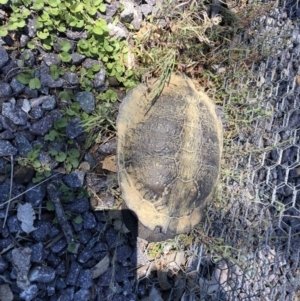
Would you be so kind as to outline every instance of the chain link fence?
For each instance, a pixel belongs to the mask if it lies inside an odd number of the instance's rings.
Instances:
[[[300,15],[300,9],[296,1],[289,1],[259,3],[253,2],[244,7],[246,14],[247,6],[261,5],[254,18],[242,20],[245,29],[241,32],[222,50],[227,56],[226,63],[218,62],[220,52],[215,54],[215,74],[224,80],[222,89],[209,91],[213,99],[223,99],[224,129],[224,147],[223,166],[219,189],[214,203],[209,206],[203,225],[199,229],[199,241],[190,248],[188,256],[187,269],[181,272],[179,259],[177,271],[168,272],[172,277],[176,274],[172,293],[162,298],[168,300],[194,301],[223,300],[270,300],[300,300],[300,63],[300,23],[297,19]],[[183,297],[175,292],[183,290]],[[185,280],[180,281],[180,274]],[[153,298],[148,300],[163,300]]]
[[[228,54],[232,56],[231,63],[225,66],[216,64],[216,72],[224,76],[224,84],[222,90],[214,93],[224,93],[225,133],[224,167],[222,173],[220,193],[218,203],[223,208],[219,208],[214,204],[209,207],[204,226],[205,233],[211,240],[211,246],[200,244],[190,259],[187,281],[193,289],[184,294],[183,300],[299,300],[300,276],[299,262],[300,252],[300,95],[300,23],[297,19],[300,15],[297,1],[287,1],[279,3],[265,3],[262,7],[272,4],[271,10],[257,15],[249,24],[249,28],[240,33],[228,47]],[[222,241],[223,247],[215,246],[217,241]],[[235,131],[231,129],[234,124],[239,128]],[[236,58],[238,48],[240,57]],[[234,132],[232,136],[227,132]]]

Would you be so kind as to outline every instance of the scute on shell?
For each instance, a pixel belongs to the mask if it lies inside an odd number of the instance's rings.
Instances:
[[[157,88],[158,82],[154,81],[147,84],[140,84],[128,93],[120,107],[117,123],[118,142],[117,147],[117,161],[119,184],[127,207],[135,213],[140,222],[138,235],[150,241],[159,241],[173,237],[180,233],[186,233],[199,223],[203,214],[204,205],[212,199],[219,174],[222,149],[222,124],[215,111],[215,106],[212,100],[203,92],[196,90],[192,80],[182,74],[173,74],[165,85],[159,97],[152,104],[151,99],[151,91]]]

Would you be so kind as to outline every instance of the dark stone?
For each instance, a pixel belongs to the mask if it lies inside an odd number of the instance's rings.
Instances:
[[[122,282],[126,280],[124,279],[128,279],[128,278],[133,276],[132,273],[133,272],[130,272],[131,267],[119,266],[116,267],[117,273],[115,275],[116,278],[114,279],[118,282]]]
[[[42,108],[38,106],[39,107],[36,107],[32,108],[30,112],[30,116],[34,119],[39,119],[43,117],[44,112]]]
[[[3,259],[7,261],[7,262],[11,262],[13,260],[13,256],[12,253],[13,249],[11,249],[6,252],[2,254]]]
[[[106,5],[106,10],[105,12],[106,16],[113,17],[116,13],[118,10],[120,6],[120,3],[116,1],[115,2],[111,2],[111,3]]]
[[[130,261],[131,256],[132,258],[133,253],[133,249],[128,245],[121,245],[116,248],[116,261],[121,262],[119,263],[124,263],[128,260]]]
[[[124,294],[120,294],[114,295],[113,299],[111,300],[114,301],[136,301],[136,295],[135,295],[131,293],[125,295]]]
[[[37,30],[36,23],[36,19],[34,18],[29,18],[27,23],[27,27],[28,35],[30,38],[34,38],[36,35]]]
[[[74,288],[72,287],[73,288],[68,288],[60,292],[57,299],[54,300],[56,301],[73,301],[74,299]]]
[[[31,262],[40,263],[42,263],[45,259],[47,255],[46,251],[45,250],[42,242],[40,242],[35,244],[34,244],[30,247],[32,251],[31,256]]]
[[[82,216],[83,221],[83,225],[84,229],[92,229],[96,227],[97,223],[97,222],[92,212],[84,212]]]
[[[0,157],[3,157],[12,155],[16,155],[17,153],[17,149],[13,146],[12,145],[9,141],[1,140],[0,141]]]
[[[14,133],[15,132],[17,131],[18,127],[18,126],[11,121],[11,120],[6,117],[0,115],[0,123],[1,123],[3,128],[9,130]]]
[[[59,66],[61,64],[61,60],[57,54],[53,53],[47,53],[43,55],[43,60],[48,67],[52,66],[50,65],[55,65]]]
[[[66,34],[67,37],[73,40],[87,39],[88,36],[87,31],[73,31],[69,29],[67,29]]]
[[[77,281],[77,286],[87,289],[93,286],[93,282],[92,275],[91,271],[87,269],[84,269],[80,271]]]
[[[125,2],[124,8],[120,15],[120,18],[121,22],[125,23],[129,23],[133,21],[134,17],[134,9],[133,5],[134,4],[130,5],[132,3],[128,2]]]
[[[140,7],[138,6],[137,5],[134,9],[134,18],[131,23],[131,26],[132,24],[135,30],[139,30],[140,29],[143,18],[143,15]]]
[[[82,269],[81,265],[75,261],[72,261],[70,267],[69,272],[66,278],[66,284],[69,285],[74,286],[76,284],[79,274]]]
[[[32,269],[29,272],[28,278],[30,282],[34,281],[42,283],[48,283],[52,281],[55,277],[55,271],[52,267],[48,266],[37,266]]]
[[[84,182],[85,173],[84,171],[80,171],[76,170],[67,175],[63,178],[65,183],[70,187],[75,188],[79,188],[83,186]]]
[[[25,88],[25,85],[19,82],[16,77],[13,77],[10,83],[10,85],[13,90],[13,92],[18,93],[22,92]]]
[[[94,266],[95,268],[95,265],[99,263],[99,261],[92,258],[91,259],[86,262],[87,263],[82,264],[82,267],[85,269],[89,269],[89,270],[93,268]]]
[[[97,242],[93,248],[92,247],[93,252],[102,252],[106,253],[108,251],[108,247],[107,244],[106,244],[103,242]]]
[[[38,91],[36,89],[32,90],[34,89],[30,89],[30,87],[26,86],[24,91],[23,94],[27,96],[29,98],[34,98],[38,97]]]
[[[107,252],[103,252],[103,251],[101,252],[93,252],[93,259],[95,259],[97,263],[103,259],[107,254]]]
[[[23,202],[24,196],[23,194],[26,188],[24,187],[26,186],[20,185],[13,185],[12,194],[13,199],[14,197],[14,201]]]
[[[91,294],[89,290],[87,289],[81,289],[77,291],[74,296],[74,301],[77,301],[90,300]]]
[[[50,222],[39,220],[35,223],[34,227],[35,225],[36,230],[34,230],[31,234],[34,239],[39,242],[43,242],[47,240],[49,237],[49,235],[48,235],[51,228],[51,226]]]
[[[73,53],[71,54],[72,58],[72,62],[71,60],[72,64],[74,64],[76,66],[80,65],[85,59],[87,57],[83,55],[78,53]]]
[[[75,98],[78,103],[79,101],[80,107],[81,105],[82,110],[89,114],[94,112],[95,110],[95,101],[94,94],[91,92],[87,92],[83,91],[85,92],[80,92],[76,93]]]
[[[19,295],[21,299],[26,301],[30,301],[38,294],[39,290],[37,286],[37,285],[34,284],[27,287],[27,288],[22,291]]]
[[[57,167],[59,163],[54,160],[51,159],[50,155],[49,155],[46,153],[42,151],[39,154],[38,158],[41,164],[49,164],[51,170],[52,170]]]
[[[109,76],[108,78],[108,82],[110,87],[119,87],[120,85],[120,83],[115,76]]]
[[[17,233],[22,230],[20,224],[21,226],[21,222],[18,220],[17,216],[11,216],[9,217],[8,218],[7,223],[10,233]]]
[[[64,143],[62,142],[58,142],[54,141],[52,142],[50,142],[48,146],[49,149],[54,150],[58,152],[60,151],[64,151],[67,147],[68,146]]]
[[[47,263],[53,267],[55,269],[60,265],[61,261],[61,260],[58,255],[50,251],[48,256],[47,257]]]
[[[81,232],[83,228],[83,224],[82,222],[78,223],[73,220],[72,221],[72,225],[75,232]]]
[[[88,153],[86,155],[85,153],[84,160],[88,162],[91,168],[91,169],[95,167],[96,166],[96,162],[92,154]]]
[[[20,156],[25,157],[27,156],[28,152],[30,152],[32,149],[32,147],[30,143],[21,133],[17,133],[15,137],[15,141],[19,151]]]
[[[6,174],[8,171],[8,163],[5,159],[1,158],[0,159],[0,174]]]
[[[33,167],[29,166],[23,166],[17,165],[14,169],[14,179],[15,183],[20,184],[26,184],[30,182],[34,176],[35,175],[35,171]]]
[[[10,96],[13,92],[9,84],[3,82],[1,83],[0,84],[0,97],[6,97]]]
[[[43,86],[43,84],[39,90],[39,92],[40,94],[49,95],[49,87]],[[38,75],[39,77],[41,76],[39,75]]]
[[[21,135],[26,138],[29,142],[33,142],[35,140],[35,136],[28,131],[24,131],[18,130],[18,134]]]
[[[40,78],[41,84],[45,87],[53,88],[57,88],[62,87],[64,83],[62,79],[60,78],[59,78],[56,80],[54,80],[52,76],[51,77],[50,69],[43,61],[40,68]]]
[[[51,296],[55,294],[55,285],[56,281],[54,279],[52,282],[48,284],[46,288],[47,294],[49,296]]]
[[[81,251],[81,252],[78,257],[77,259],[79,261],[77,262],[84,263],[86,262],[93,257],[93,253],[91,249],[86,247]]]
[[[50,112],[51,117],[55,120],[53,121],[56,121],[62,118],[63,116],[61,112],[57,109],[53,110]]]
[[[1,68],[3,75],[8,76],[10,78],[11,78],[17,75],[19,71],[19,68],[15,60],[9,60],[9,62]]]
[[[50,238],[54,238],[55,237],[61,233],[61,230],[58,224],[53,224],[49,232],[49,236]]]
[[[112,154],[116,154],[117,142],[115,138],[114,138],[103,144],[97,149],[97,153],[98,152],[101,154],[108,155]]]
[[[43,137],[35,137],[34,134],[30,133],[28,134],[34,135],[32,136],[36,138],[34,139],[36,140],[32,141],[32,144],[33,148],[37,147],[41,148],[40,155],[46,153],[44,152],[48,150],[48,142],[45,141]],[[40,163],[44,163],[46,162],[42,162]],[[42,159],[40,158],[39,158],[40,160]]]
[[[110,228],[106,231],[105,235],[106,241],[108,245],[109,249],[115,248],[116,246],[121,244],[122,243],[120,238],[119,233],[116,229],[112,228]]]
[[[84,229],[80,232],[80,234],[79,241],[84,245],[86,245],[89,240],[91,239],[92,235],[91,231]]]
[[[146,18],[149,14],[153,13],[152,12],[152,8],[153,9],[152,5],[146,4],[142,4],[140,7],[141,11]]]
[[[0,193],[1,197],[0,201],[3,202],[7,200],[8,200],[9,193],[10,189],[10,184],[8,183],[2,183],[4,184],[0,184]],[[1,202],[0,204],[1,206]]]
[[[95,60],[88,58],[83,62],[82,67],[84,67],[86,69],[91,69],[93,66],[98,65],[101,67],[103,67],[103,63],[101,61]]]
[[[10,246],[13,242],[12,238],[8,237],[9,238],[0,239],[0,252],[4,250],[2,249],[5,249]]]
[[[9,60],[9,56],[8,56],[7,52],[4,47],[0,46],[0,68],[2,68]]]
[[[7,261],[4,259],[2,255],[0,255],[0,273],[2,274],[7,269],[8,265]]]
[[[96,228],[92,229],[95,231],[99,233],[104,233],[104,232],[106,228],[106,224],[101,222],[98,222]]]
[[[105,213],[100,211],[96,211],[95,210],[94,215],[96,218],[98,222],[105,222],[107,221],[107,217]]]
[[[62,77],[66,82],[68,84],[72,86],[77,86],[79,83],[78,76],[77,74],[73,72],[67,71]]]
[[[94,77],[93,84],[94,88],[99,92],[102,92],[107,90],[107,87],[105,83],[106,72],[105,69],[101,69],[98,73],[96,73]]]
[[[27,191],[25,195],[25,198],[26,202],[31,203],[33,207],[35,207],[39,206],[42,202],[46,194],[46,191],[45,184],[37,185],[37,186],[33,183],[29,183],[29,184],[27,187]]]
[[[67,248],[68,244],[65,238],[62,238],[60,239],[55,243],[51,246],[51,251],[54,253],[58,253]]]
[[[42,104],[42,109],[46,111],[52,111],[56,106],[56,100],[55,96],[49,96],[45,99],[44,100]]]
[[[70,121],[66,128],[66,134],[69,139],[73,139],[79,136],[84,133],[84,129],[82,125],[79,123],[81,122],[80,118],[75,118]]]
[[[83,198],[81,199],[76,199],[76,200],[72,202],[68,202],[65,207],[65,210],[74,213],[81,213],[85,212],[89,210],[89,202],[87,198]]]
[[[31,128],[30,127],[30,132],[36,135],[43,136],[45,136],[49,131],[52,128],[53,124],[53,118],[49,115],[45,117],[33,124]]]
[[[0,133],[0,140],[10,140],[14,139],[15,136],[13,134],[10,130],[6,130]]]
[[[144,281],[140,281],[138,284],[137,290],[138,296],[138,297],[142,297],[146,295],[147,291],[146,284]]]
[[[93,236],[89,241],[86,246],[86,248],[91,249],[94,247],[99,240],[99,236],[97,235],[95,236]]]
[[[99,276],[98,281],[98,286],[102,287],[105,286],[109,286],[111,285],[112,275],[112,267],[109,267],[103,274]]]
[[[12,103],[8,102],[2,104],[2,115],[10,119],[14,124],[19,125],[25,125],[27,124],[28,118],[27,114],[22,110],[20,108],[16,108]]]
[[[60,277],[58,277],[56,281],[56,286],[55,286],[58,291],[65,289],[67,286],[67,285],[64,278]]]
[[[31,68],[32,66],[33,68],[36,62],[35,59],[35,55],[31,50],[27,49],[25,49],[25,50],[22,55],[23,56],[21,56],[24,61],[26,66]]]
[[[65,261],[61,261],[61,262],[56,268],[56,274],[59,275],[64,275],[66,272],[66,263]]]

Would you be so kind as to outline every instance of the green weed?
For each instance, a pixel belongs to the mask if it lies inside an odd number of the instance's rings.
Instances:
[[[32,150],[28,152],[27,157],[18,159],[18,164],[22,166],[30,166],[34,168],[36,172],[36,174],[34,178],[33,179],[33,183],[37,183],[50,176],[51,174],[51,169],[49,164],[41,162],[38,157],[42,148],[42,146],[40,145],[36,145]]]

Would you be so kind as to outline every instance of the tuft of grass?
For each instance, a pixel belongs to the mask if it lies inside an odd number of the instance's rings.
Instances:
[[[175,5],[175,2],[166,0],[157,5],[157,10],[155,16],[151,16],[143,23],[139,32],[133,34],[134,44],[132,49],[135,59],[135,72],[141,76],[143,82],[147,82],[147,79],[153,77],[158,78],[160,83],[157,90],[153,92],[152,99],[157,96],[171,73],[176,70],[184,71],[185,67],[194,61],[204,57],[208,46],[215,44],[207,36],[208,31],[221,21],[219,17],[210,19],[205,11],[204,4],[198,4],[194,1],[189,1],[187,5]]]

